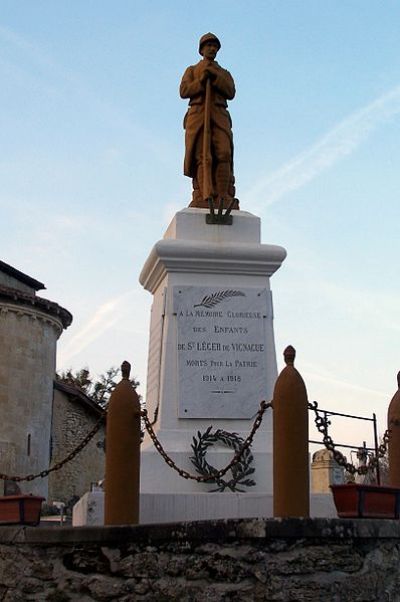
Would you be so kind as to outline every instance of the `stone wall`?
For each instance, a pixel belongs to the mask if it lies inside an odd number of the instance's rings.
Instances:
[[[400,525],[398,521],[385,520],[293,519],[246,519],[226,521],[213,521],[152,526],[92,528],[23,528],[3,527],[0,531],[0,599],[4,602],[23,602],[35,600],[54,602],[77,601],[81,602],[118,600],[122,602],[145,601],[151,602],[256,601],[283,602],[296,601],[319,602],[398,602],[400,598]]]
[[[91,483],[104,478],[104,466],[105,458],[104,449],[105,429],[104,424],[84,449],[72,460],[63,466],[61,470],[52,473],[49,478],[49,489],[48,502],[59,501],[69,504],[79,498],[90,489]],[[73,398],[57,388],[57,383],[54,392],[52,427],[52,452],[51,463],[54,464],[67,456],[83,439],[93,428],[103,413],[100,409],[95,410],[87,403],[77,397]]]
[[[72,323],[72,315],[68,311],[52,301],[37,296],[36,291],[46,288],[43,284],[0,260],[0,472],[13,476],[23,476],[40,472],[48,468],[49,464],[53,387],[56,359],[56,343],[63,330]],[[29,482],[20,483],[22,492],[47,496],[48,486],[47,477]],[[3,481],[0,487],[0,493],[3,493]]]
[[[36,307],[17,304],[0,299],[0,406],[1,410],[0,431],[0,450],[6,451],[1,457],[0,471],[8,474],[21,475],[38,472],[48,467],[49,462],[51,415],[56,353],[56,342],[63,329],[61,320],[45,313]],[[47,479],[40,479],[29,483],[20,484],[23,491],[47,496]]]

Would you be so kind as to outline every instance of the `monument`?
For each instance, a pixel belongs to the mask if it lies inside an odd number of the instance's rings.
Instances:
[[[343,484],[345,481],[344,469],[340,466],[337,463],[334,459],[332,452],[324,448],[313,453],[311,467],[311,489],[312,493],[330,493],[330,485]]]
[[[149,419],[164,456],[156,449],[153,439],[146,433],[141,447],[140,500],[140,523],[157,523],[190,520],[273,516],[272,442],[272,410],[267,408],[251,444],[238,463],[224,474],[216,476],[215,472],[227,467],[253,428],[262,400],[271,401],[277,374],[273,321],[273,307],[270,279],[285,259],[286,251],[281,246],[261,243],[260,218],[240,208],[235,193],[232,126],[226,102],[234,98],[235,90],[233,77],[214,60],[222,45],[216,35],[208,33],[200,38],[199,49],[202,59],[184,72],[180,88],[180,97],[189,99],[189,108],[184,120],[185,136],[184,174],[192,178],[193,190],[189,207],[177,212],[161,240],[155,243],[140,274],[140,282],[153,296],[150,327],[146,404]],[[74,525],[102,524],[104,495],[99,492],[86,494],[74,508]],[[331,494],[322,493],[313,496],[311,507],[312,516],[337,516]]]
[[[240,209],[235,194],[233,167],[233,135],[226,101],[234,98],[235,90],[233,77],[214,60],[222,45],[216,35],[207,32],[200,40],[199,49],[202,59],[185,70],[180,87],[180,97],[189,99],[189,108],[184,121],[185,135],[184,174],[192,178],[193,190],[190,206],[176,214],[161,240],[154,245],[140,274],[140,282],[153,296],[150,331],[146,404],[156,434],[167,454],[177,465],[193,474],[203,474],[211,466],[219,469],[229,463],[234,452],[251,429],[261,401],[270,400],[277,374],[273,327],[273,311],[270,278],[283,262],[286,252],[281,246],[261,243],[259,217]],[[272,495],[272,413],[267,411],[249,453],[238,468],[222,479],[207,483],[184,479],[164,463],[147,434],[142,447],[141,490],[143,496],[153,496],[154,512],[163,513],[160,500],[164,494],[170,511],[169,518],[204,518],[206,504],[208,516],[245,516],[254,514],[254,497]],[[159,514],[159,520],[167,520]]]

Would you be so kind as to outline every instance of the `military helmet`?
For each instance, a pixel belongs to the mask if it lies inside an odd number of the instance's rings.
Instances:
[[[222,48],[221,47],[221,44],[219,40],[216,35],[210,32],[208,32],[201,37],[199,41],[199,52],[201,55],[201,50],[203,45],[208,42],[213,41],[217,43],[218,45],[218,49]]]

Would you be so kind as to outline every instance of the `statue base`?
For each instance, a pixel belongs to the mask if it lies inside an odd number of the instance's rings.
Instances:
[[[211,493],[185,494],[160,494],[140,493],[140,524],[169,523],[185,521],[202,520],[268,517],[273,515],[273,498],[272,494],[240,493],[227,493],[216,495]],[[85,493],[73,508],[73,526],[104,526],[104,491],[99,491]],[[310,502],[310,514],[311,518],[324,517],[336,518],[337,514],[332,495],[333,494],[312,494]]]
[[[270,401],[277,374],[273,327],[272,299],[269,280],[287,255],[282,247],[260,243],[260,218],[243,211],[234,212],[232,225],[206,224],[207,210],[199,208],[188,208],[176,214],[162,239],[155,244],[141,272],[140,283],[154,295],[151,317],[146,406],[157,436],[169,457],[180,467],[193,474],[199,474],[209,466],[219,469],[228,464],[242,439],[246,438],[252,428],[261,400]],[[183,478],[166,464],[147,435],[142,446],[141,463],[141,492],[155,494],[199,494],[217,490],[272,494],[272,410],[267,410],[251,447],[252,458],[248,457],[238,466],[239,474],[227,473],[219,483],[201,483]],[[195,459],[200,472],[196,470],[191,458]]]
[[[199,196],[195,198],[194,197],[189,206],[191,208],[202,208],[209,209],[209,203],[207,199],[204,199]],[[233,210],[239,210],[239,200],[232,198],[226,198],[228,199],[223,199],[222,208],[226,210],[231,204],[233,200],[234,202],[231,208]],[[218,211],[219,206],[219,202],[217,197],[213,197],[213,202],[215,210]]]

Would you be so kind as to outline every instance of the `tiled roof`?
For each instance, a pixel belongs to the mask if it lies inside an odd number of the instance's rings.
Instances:
[[[8,264],[0,260],[0,271],[31,287],[36,291],[45,289],[46,288],[44,284],[31,277],[20,271]]]
[[[89,409],[100,415],[105,414],[105,410],[84,393],[82,390],[75,386],[67,384],[58,380],[54,380],[54,388],[60,391],[65,393],[69,397],[74,400],[84,405]]]

